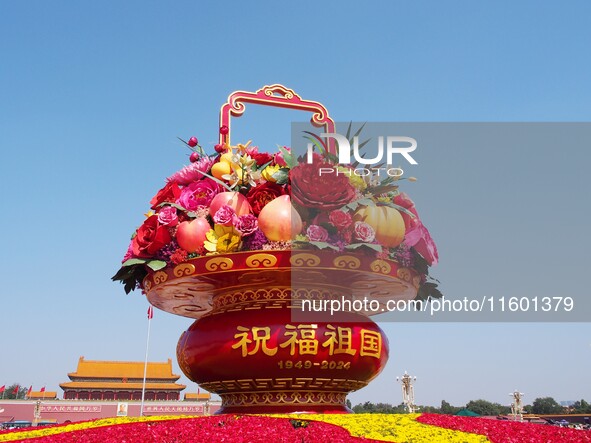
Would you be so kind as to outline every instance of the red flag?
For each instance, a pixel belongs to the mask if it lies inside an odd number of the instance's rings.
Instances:
[[[18,385],[17,384],[12,393],[13,395],[17,395],[19,391],[20,386]]]
[[[43,386],[40,390],[40,392],[45,392],[45,386]]]
[[[0,394],[4,393],[5,389],[5,385],[4,385],[0,387]]]
[[[153,307],[150,305],[147,312],[148,319],[152,319],[153,317]]]
[[[32,384],[28,390],[27,395],[27,397],[31,395],[32,389]]]

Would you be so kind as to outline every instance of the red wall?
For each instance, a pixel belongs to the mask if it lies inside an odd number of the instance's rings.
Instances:
[[[59,424],[67,420],[72,421],[83,421],[117,416],[118,402],[96,401],[67,401],[42,401],[42,407],[41,420],[56,420]],[[184,402],[180,401],[170,402],[151,401],[144,403],[144,415],[204,415],[204,402]],[[0,401],[0,410],[5,409],[0,414],[0,422],[15,420],[33,421],[36,401],[8,400]],[[128,406],[128,416],[140,416],[140,402],[127,402]],[[212,414],[220,408],[219,402],[210,403],[210,413]]]

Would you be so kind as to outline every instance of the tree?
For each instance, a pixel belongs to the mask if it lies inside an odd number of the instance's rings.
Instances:
[[[493,403],[482,399],[470,401],[466,406],[466,408],[480,415],[487,416],[494,416],[498,415],[507,414],[511,409],[498,403]]]
[[[28,388],[24,387],[20,384],[16,383],[14,383],[9,386],[6,387],[2,397],[5,399],[24,399],[28,391]],[[15,394],[14,392],[17,386],[19,387],[18,392]]]
[[[444,400],[443,399],[441,403],[440,412],[443,414],[452,415],[456,413],[460,408],[455,407],[451,405],[451,404]]]
[[[352,404],[349,398],[348,400],[347,398],[346,402],[346,406],[350,409],[352,408]]]
[[[562,413],[564,408],[554,399],[551,397],[545,397],[543,398],[537,398],[533,401],[532,406],[532,412],[535,414],[551,414]]]
[[[374,413],[385,414],[402,413],[406,412],[404,405],[402,404],[395,406],[385,403],[379,403],[375,404],[368,401],[362,404],[355,405],[352,409],[356,413]]]
[[[578,413],[582,414],[587,413],[591,413],[591,406],[588,402],[583,399],[579,400],[581,401],[576,401],[572,406],[573,413]]]

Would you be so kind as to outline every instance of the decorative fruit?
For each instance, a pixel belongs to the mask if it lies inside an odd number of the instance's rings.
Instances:
[[[213,164],[213,165],[211,169],[211,174],[218,179],[223,180],[223,175],[230,174],[232,172],[230,163],[225,162],[220,162]]]
[[[233,163],[232,162],[233,153],[231,152],[227,152],[223,154],[222,154],[220,158],[220,162],[225,162],[229,164]]]
[[[275,241],[287,241],[292,239],[302,231],[302,221],[300,216],[291,204],[290,195],[283,195],[276,198],[263,207],[258,218],[258,226],[268,239]]]
[[[196,152],[192,152],[190,156],[190,162],[194,163],[195,162],[199,160],[199,154]]]
[[[249,214],[251,212],[251,208],[245,196],[237,192],[230,191],[226,192],[222,192],[216,195],[213,199],[210,204],[209,213],[213,217],[220,207],[226,205],[232,207],[238,216]]]
[[[198,142],[198,140],[195,136],[191,137],[187,143],[190,147],[194,147],[197,146]]]
[[[223,135],[227,135],[229,133],[229,129],[228,126],[224,125],[222,127],[221,125],[219,132]]]
[[[202,247],[206,238],[206,234],[211,228],[206,219],[201,217],[190,221],[186,221],[179,224],[176,234],[176,238],[178,243],[181,248],[189,252],[195,252]]]
[[[403,241],[405,233],[405,223],[399,211],[394,208],[386,206],[365,206],[358,210],[353,217],[354,221],[362,221],[370,225],[376,231],[376,239],[381,245],[389,247],[396,247]]]

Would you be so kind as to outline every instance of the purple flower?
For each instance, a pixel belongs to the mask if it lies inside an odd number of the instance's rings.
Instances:
[[[184,208],[190,211],[195,211],[201,206],[208,206],[212,200],[222,189],[220,185],[214,181],[208,178],[192,183],[188,186],[182,189],[181,194],[176,203],[180,205]]]
[[[231,206],[227,205],[222,205],[216,212],[213,217],[214,223],[225,226],[231,226],[236,215],[235,210]]]
[[[354,234],[355,238],[363,242],[367,242],[368,243],[372,242],[375,238],[375,230],[368,224],[364,222],[356,221],[354,227]]]
[[[258,228],[258,224],[257,217],[252,214],[249,214],[237,217],[234,217],[234,227],[244,236],[248,236],[254,233]]]
[[[178,223],[177,208],[170,206],[164,206],[158,213],[158,220],[160,224],[172,227],[176,226]]]
[[[192,163],[184,167],[179,171],[167,178],[167,182],[173,182],[182,185],[188,185],[193,182],[201,180],[207,177],[200,172],[208,172],[215,161],[214,159],[204,156],[194,163]]]
[[[326,242],[328,239],[328,232],[324,227],[317,225],[311,225],[306,229],[306,234],[310,241],[319,242]]]
[[[243,250],[261,250],[264,245],[268,243],[268,240],[261,230],[257,229],[253,234],[248,236],[244,238],[243,243]]]

